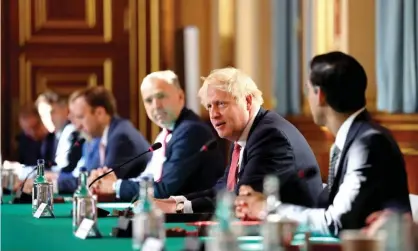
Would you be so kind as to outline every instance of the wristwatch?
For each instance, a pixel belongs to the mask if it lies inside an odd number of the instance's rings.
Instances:
[[[180,214],[183,213],[184,213],[184,202],[180,202],[176,204],[176,213]]]

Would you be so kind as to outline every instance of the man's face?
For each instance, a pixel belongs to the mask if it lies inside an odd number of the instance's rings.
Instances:
[[[249,116],[251,108],[251,100],[245,100],[245,106],[238,104],[234,97],[230,93],[220,90],[210,85],[208,87],[206,101],[207,102],[206,106],[209,112],[211,122],[218,134],[221,138],[225,138],[231,141],[235,141],[239,139],[249,120]]]
[[[29,136],[31,138],[36,141],[39,141],[43,139],[45,135],[43,132],[42,127],[42,121],[38,117],[28,115],[30,116],[20,117],[19,119],[19,123],[25,135]]]
[[[51,109],[51,118],[56,130],[61,130],[64,126],[68,119],[68,107],[64,105],[58,104],[52,104]]]
[[[103,110],[103,108],[98,108],[94,109],[85,101],[84,97],[79,97],[73,101],[70,107],[71,111],[71,116],[75,122],[76,127],[92,137],[101,137],[102,131],[103,129],[100,122],[101,111],[97,111],[100,109]]]
[[[181,111],[184,106],[184,95],[181,89],[171,84],[169,84],[162,80],[158,79],[154,79],[150,81],[145,83],[141,87],[141,93],[144,101],[144,105],[148,116],[152,121],[160,127],[165,128],[169,127],[173,125],[177,119]]]
[[[315,124],[316,124],[320,126],[324,126],[325,125],[323,108],[321,105],[321,93],[320,88],[316,87],[313,86],[309,80],[305,85],[305,87],[307,94],[311,112]]]
[[[68,118],[75,127],[77,131],[81,131],[81,121],[75,117],[74,113],[75,109],[75,107],[74,102],[70,102],[69,105],[69,111]]]

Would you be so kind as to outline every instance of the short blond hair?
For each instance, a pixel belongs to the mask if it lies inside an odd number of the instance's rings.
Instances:
[[[147,75],[143,80],[141,84],[141,86],[145,83],[150,82],[157,79],[165,82],[168,84],[173,85],[178,88],[181,89],[180,83],[179,82],[178,77],[173,71],[169,70],[165,70],[163,71],[159,71],[153,72]]]
[[[234,97],[238,104],[245,106],[245,99],[248,95],[252,95],[253,104],[261,106],[264,101],[261,92],[251,77],[240,70],[232,67],[225,67],[227,68],[216,69],[212,71],[207,77],[202,77],[203,82],[203,86],[199,89],[198,95],[201,100],[202,105],[206,106],[207,104],[206,99],[208,86],[210,85],[222,91],[228,92]]]

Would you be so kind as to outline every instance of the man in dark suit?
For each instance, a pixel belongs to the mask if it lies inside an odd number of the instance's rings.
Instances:
[[[99,149],[100,163],[98,167],[102,167],[111,168],[116,167],[130,159],[148,150],[149,144],[145,139],[133,126],[129,121],[118,117],[116,114],[116,105],[115,100],[111,92],[100,86],[85,89],[72,96],[72,100],[69,101],[73,103],[72,115],[80,122],[82,131],[93,138],[101,138]],[[142,172],[151,156],[149,153],[119,169],[115,170],[117,178],[123,178],[136,175]],[[112,190],[112,184],[110,180],[106,179],[102,179],[95,183],[95,188],[100,187],[99,192],[107,193],[107,190]],[[95,178],[103,172],[102,168],[96,172],[92,171],[89,178],[91,180]]]
[[[210,128],[192,111],[186,108],[184,95],[175,73],[171,71],[160,71],[152,73],[145,77],[141,85],[141,92],[147,114],[151,121],[163,129],[154,142],[162,142],[162,148],[154,151],[152,157],[145,170],[140,177],[151,174],[154,179],[154,198],[166,198],[175,194],[187,193],[212,187],[223,173],[224,169],[224,160],[219,156],[221,150],[217,149],[199,154],[200,149],[210,140],[215,138]],[[139,186],[137,180],[119,179],[115,185],[116,196],[125,201],[129,201],[138,194]],[[112,179],[112,177],[105,177],[105,179]]]
[[[216,194],[221,190],[226,189],[237,194],[240,186],[248,185],[261,192],[264,177],[268,174],[276,174],[280,179],[280,197],[287,202],[308,206],[315,205],[322,186],[317,162],[313,153],[305,139],[297,129],[282,117],[275,113],[261,108],[263,102],[262,93],[250,77],[235,68],[224,68],[212,72],[205,80],[199,94],[203,105],[208,109],[211,121],[219,136],[233,142],[234,146],[231,152],[231,161],[222,178],[220,178],[215,186],[209,189],[182,196],[174,196],[166,200],[155,202],[164,212],[211,212],[214,208]],[[314,177],[305,180],[298,177],[297,172],[308,168],[317,171]]]
[[[40,115],[37,108],[34,104],[28,104],[21,107],[19,113],[19,124],[22,129],[22,133],[15,138],[18,142],[18,159],[19,163],[28,166],[35,166],[38,159],[44,159],[46,163],[53,163],[55,156],[55,137],[54,133],[50,133],[42,122]],[[51,167],[47,164],[47,168]]]
[[[387,130],[381,126],[371,121],[370,115],[365,108],[366,98],[367,77],[362,65],[352,57],[340,52],[332,52],[314,57],[311,63],[310,81],[306,85],[310,105],[315,123],[321,126],[326,126],[335,137],[335,142],[331,149],[328,185],[322,194],[320,203],[324,208],[314,209],[281,203],[277,208],[277,213],[285,217],[296,220],[303,224],[308,224],[312,231],[327,234],[338,235],[342,229],[361,229],[365,224],[365,220],[370,213],[395,205],[409,211],[410,206],[405,164],[402,154],[396,142]],[[254,195],[238,197],[237,201],[238,205],[248,204],[243,213],[256,218],[264,206],[264,199],[260,195],[249,191]]]

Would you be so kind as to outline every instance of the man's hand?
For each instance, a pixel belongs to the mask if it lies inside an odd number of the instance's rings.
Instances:
[[[90,174],[88,178],[88,182],[87,180],[88,185],[90,185],[92,181],[96,179],[99,175],[99,172],[101,172],[101,168],[97,169],[91,170]],[[97,182],[90,188],[94,188],[98,186],[98,182]]]
[[[366,218],[366,222],[367,226],[362,230],[369,236],[374,236],[378,231],[382,229],[387,222],[390,217],[394,214],[394,212],[390,210],[381,210],[383,211],[378,211],[373,213]],[[410,231],[417,230],[418,226],[413,222],[412,215],[409,213],[405,213],[402,218],[404,223],[407,228],[413,228],[409,230],[407,231]]]
[[[45,178],[49,181],[51,182],[58,179],[58,173],[53,172],[49,171],[48,171],[46,172],[45,173]]]
[[[245,220],[245,219],[254,220],[259,220],[263,211],[265,210],[265,196],[261,193],[255,191],[249,186],[244,185],[240,187],[239,194],[235,201],[235,207],[236,205],[235,211],[236,217]]]
[[[173,199],[155,199],[153,203],[154,203],[154,205],[161,209],[164,213],[176,213],[176,201]]]
[[[24,193],[30,194],[32,193],[33,183],[34,180],[32,179],[27,179],[24,185],[23,190]]]
[[[95,193],[100,194],[108,195],[109,194],[115,194],[115,192],[113,189],[113,185],[117,180],[117,178],[114,172],[112,172],[107,175],[101,179],[99,180],[92,186]],[[97,177],[111,170],[106,167],[105,167],[101,169],[97,169],[96,177]]]

